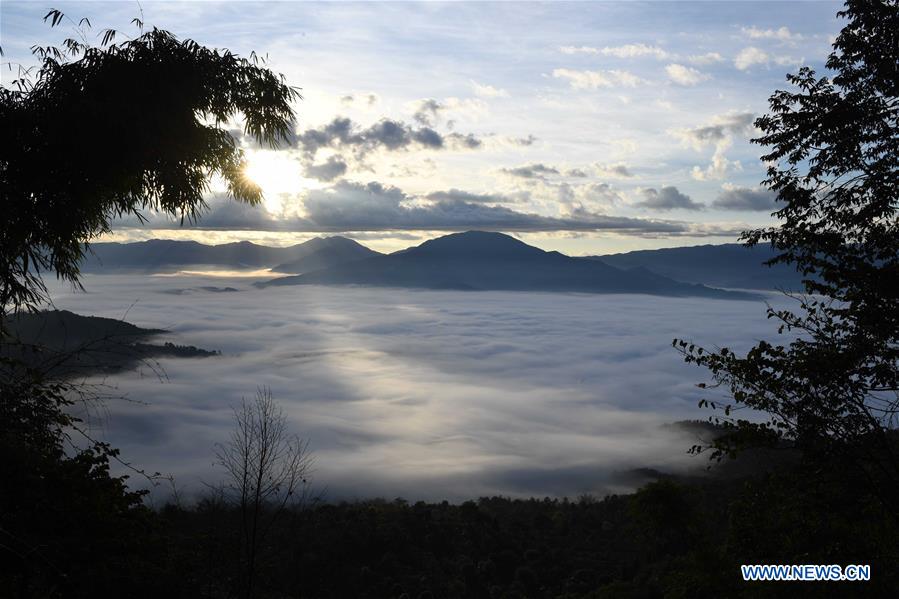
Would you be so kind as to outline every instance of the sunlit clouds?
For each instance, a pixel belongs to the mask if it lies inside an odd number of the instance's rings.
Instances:
[[[243,133],[242,122],[226,123],[248,160],[246,175],[263,189],[264,205],[246,211],[221,199],[222,188],[210,185],[209,210],[193,231],[147,214],[157,237],[196,235],[205,240],[276,237],[276,243],[290,243],[323,230],[373,236],[398,249],[412,226],[421,239],[452,229],[509,227],[504,232],[532,235],[530,243],[575,254],[735,240],[740,230],[771,223],[762,202],[716,202],[723,189],[756,189],[765,177],[764,150],[752,144],[752,121],[767,111],[767,97],[785,84],[785,74],[805,64],[821,71],[838,24],[835,3],[777,3],[777,10],[761,11],[752,3],[411,3],[196,3],[142,2],[145,22],[212,46],[269,57],[268,65],[301,90],[295,129],[278,149],[263,148]],[[64,32],[43,25],[44,7],[24,2],[3,2],[2,30],[6,60],[29,63],[31,45],[59,43]],[[666,232],[645,223],[626,231],[591,226],[591,222],[652,217],[644,190],[676,189],[692,202],[665,202],[667,219],[682,224]],[[62,2],[55,6],[67,14],[128,32],[135,4]],[[394,227],[373,190],[368,213],[361,209],[358,189],[393,189],[404,198]],[[120,221],[113,232],[117,240],[145,236],[141,223]],[[513,176],[528,164],[547,167],[538,177]],[[545,219],[538,233],[519,225],[535,216]],[[340,220],[353,231],[336,231],[334,215],[351,213],[353,218]],[[452,224],[448,216],[450,191],[454,199]]]

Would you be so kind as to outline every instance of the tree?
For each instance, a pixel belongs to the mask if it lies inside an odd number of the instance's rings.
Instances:
[[[259,142],[274,145],[290,136],[295,114],[291,104],[300,94],[252,56],[248,60],[226,50],[212,49],[155,28],[144,33],[141,21],[134,20],[141,32],[137,38],[114,44],[118,32],[105,30],[100,48],[69,38],[61,47],[33,47],[41,65],[32,81],[24,71],[11,88],[0,87],[0,124],[5,139],[0,151],[0,192],[5,206],[0,232],[0,311],[34,307],[47,297],[41,271],[54,271],[58,277],[75,283],[88,242],[109,231],[111,219],[127,214],[142,218],[142,211],[153,210],[194,221],[205,206],[203,195],[213,174],[223,177],[232,198],[252,204],[261,202],[261,190],[243,174],[243,154],[223,124],[242,115],[245,131]],[[53,9],[45,18],[54,27],[68,17]]]
[[[23,363],[6,346],[16,342],[7,334],[6,317],[23,309],[36,309],[47,297],[43,276],[49,272],[77,284],[80,264],[91,240],[107,231],[114,217],[153,210],[194,220],[205,206],[203,195],[212,176],[221,176],[234,199],[257,205],[262,191],[243,175],[243,154],[224,125],[231,119],[242,117],[246,134],[273,146],[290,135],[294,118],[292,103],[300,95],[252,55],[248,60],[226,50],[210,49],[157,28],[144,32],[142,23],[135,19],[140,35],[116,45],[117,31],[105,30],[100,48],[88,45],[82,26],[91,27],[84,18],[76,27],[82,40],[66,39],[61,47],[33,47],[40,64],[34,78],[24,66],[10,88],[0,86],[0,197],[3,203],[0,236],[0,351],[0,479],[0,586],[22,596],[120,596],[124,578],[134,596],[165,595],[150,584],[153,568],[136,564],[144,547],[152,560],[162,559],[146,534],[149,511],[140,503],[143,493],[128,490],[125,477],[111,476],[109,465],[119,452],[87,437],[87,449],[70,442],[69,432],[77,423],[67,409],[85,389]],[[68,17],[53,9],[45,18],[55,27]]]
[[[778,254],[770,263],[793,263],[806,277],[798,311],[768,309],[768,317],[780,322],[778,332],[791,334],[786,343],[760,342],[742,357],[725,348],[711,353],[685,341],[674,340],[687,361],[709,368],[716,386],[726,387],[733,401],[723,406],[703,399],[700,405],[723,409],[727,434],[713,444],[714,458],[733,453],[747,443],[784,438],[798,446],[807,457],[823,461],[846,460],[865,476],[877,495],[895,510],[899,505],[899,460],[896,430],[899,409],[899,169],[899,5],[896,1],[849,0],[838,15],[849,20],[835,41],[826,65],[834,77],[819,77],[808,66],[787,77],[794,89],[775,92],[769,99],[771,112],[755,121],[763,135],[752,141],[770,149],[761,159],[769,163],[765,185],[777,193],[779,225],[743,233],[748,246],[769,241]],[[735,419],[734,411],[743,408],[763,413],[768,420]]]
[[[217,446],[216,455],[218,463],[225,468],[227,477],[226,488],[240,515],[240,540],[241,556],[244,562],[242,588],[243,597],[251,597],[253,593],[259,548],[272,524],[289,503],[296,503],[305,498],[307,480],[312,464],[312,456],[308,449],[308,442],[289,432],[286,417],[273,398],[269,388],[258,389],[255,399],[249,403],[245,398],[235,412],[235,427],[228,442]]]

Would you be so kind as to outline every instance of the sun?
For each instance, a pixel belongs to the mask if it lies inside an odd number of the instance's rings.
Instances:
[[[283,207],[282,196],[296,194],[309,188],[311,182],[301,175],[301,168],[300,163],[285,152],[270,150],[256,150],[248,153],[246,165],[244,171],[245,175],[262,189],[264,204],[267,211],[274,214],[280,213]]]

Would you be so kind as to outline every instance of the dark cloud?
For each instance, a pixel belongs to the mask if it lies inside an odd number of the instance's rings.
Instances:
[[[385,118],[366,128],[361,128],[349,118],[337,117],[322,128],[309,128],[298,136],[298,142],[309,158],[314,157],[317,151],[325,148],[350,149],[360,156],[377,149],[384,149],[390,151],[400,151],[416,148],[437,150],[444,149],[476,149],[482,145],[482,141],[472,134],[451,133],[446,135],[440,133],[428,126],[417,127],[398,121]]]
[[[340,98],[341,102],[346,105],[351,105],[357,103],[361,103],[370,107],[377,103],[379,99],[378,94],[370,93],[365,94],[351,94],[345,95]]]
[[[513,203],[518,201],[518,199],[506,195],[496,194],[478,194],[456,189],[451,189],[447,191],[440,191],[432,192],[426,195],[426,199],[437,202],[446,201],[460,201],[472,203]]]
[[[451,142],[450,145],[455,148],[468,149],[476,149],[482,146],[483,143],[481,139],[472,134],[451,133],[445,137]]]
[[[306,176],[324,181],[331,181],[344,175],[347,171],[348,165],[340,156],[330,156],[325,163],[317,164],[308,164],[304,171]]]
[[[456,231],[472,229],[482,229],[517,232],[538,231],[589,231],[610,230],[635,233],[686,233],[690,228],[683,223],[610,216],[581,210],[564,217],[553,217],[520,212],[501,206],[492,206],[448,196],[444,199],[424,204],[394,187],[374,182],[366,184],[342,181],[329,190],[311,190],[305,201],[309,231],[415,230]]]
[[[351,119],[344,117],[337,117],[323,127],[318,129],[309,129],[298,135],[297,140],[300,146],[310,155],[314,155],[319,149],[328,147],[332,145],[350,144],[351,137],[354,124]]]
[[[588,173],[580,168],[569,169],[569,170],[565,172],[565,176],[570,177],[579,178],[583,178],[588,177]]]
[[[566,215],[548,216],[523,212],[492,203],[512,203],[517,199],[527,199],[526,191],[512,196],[473,193],[455,189],[416,196],[408,195],[398,188],[376,182],[366,184],[342,180],[325,189],[310,190],[304,198],[294,195],[285,195],[285,206],[295,206],[301,200],[306,214],[301,216],[290,208],[282,214],[274,215],[262,208],[231,200],[223,193],[214,195],[208,202],[208,208],[196,223],[183,223],[194,229],[217,230],[245,230],[283,232],[406,231],[458,231],[481,229],[514,232],[611,231],[634,235],[703,235],[702,229],[684,222],[611,216],[592,211],[574,202]],[[157,229],[177,229],[182,225],[179,221],[162,214],[145,214],[147,221],[142,223],[133,217],[118,219],[114,227]],[[606,185],[595,185],[588,192],[587,198],[614,205],[617,194]]]
[[[547,176],[561,174],[557,168],[540,163],[534,163],[517,167],[500,169],[505,173],[511,176],[515,177],[533,179],[541,179]]]
[[[676,135],[698,147],[711,144],[717,144],[727,139],[730,134],[749,134],[753,129],[754,113],[735,113],[718,116],[710,124],[697,127],[677,130]]]
[[[439,117],[440,112],[446,107],[434,99],[426,99],[418,101],[416,109],[413,115],[413,120],[422,125],[431,127]]]
[[[726,210],[741,211],[764,211],[771,212],[776,210],[776,195],[773,191],[762,188],[751,188],[731,186],[726,186],[719,194],[712,204],[715,208]]]
[[[510,140],[513,144],[523,146],[532,146],[537,140],[536,136],[531,135],[526,136],[528,137],[522,138],[511,138]]]
[[[643,189],[641,193],[645,199],[635,205],[651,210],[664,211],[677,209],[698,211],[705,208],[704,204],[696,202],[673,186],[666,186],[657,190],[653,188]]]

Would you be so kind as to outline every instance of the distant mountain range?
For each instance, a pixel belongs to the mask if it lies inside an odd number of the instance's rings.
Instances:
[[[91,244],[92,255],[88,255],[82,267],[83,272],[108,272],[112,271],[163,272],[198,266],[238,269],[253,269],[270,268],[278,272],[297,273],[334,266],[343,262],[369,257],[379,254],[352,240],[342,237],[315,238],[303,243],[284,248],[261,246],[247,241],[217,245],[207,245],[192,241],[154,240],[132,243],[101,243]]]
[[[777,254],[769,245],[759,245],[749,248],[741,244],[724,244],[637,251],[610,255],[592,256],[588,258],[619,268],[642,268],[679,281],[703,284],[718,287],[745,289],[773,289],[802,290],[802,276],[793,266],[781,264],[768,266],[763,264]]]
[[[342,264],[296,276],[277,278],[256,286],[317,284],[324,285],[354,285],[442,289],[541,291],[603,293],[640,293],[670,296],[694,296],[736,299],[750,299],[753,295],[714,289],[700,284],[680,282],[642,268],[620,269],[596,260],[570,257],[554,251],[547,252],[500,233],[472,231],[447,235],[390,255],[381,255]]]
[[[91,246],[95,255],[85,260],[84,272],[171,272],[192,267],[228,269],[266,269],[295,276],[273,279],[258,286],[305,284],[387,286],[441,289],[563,291],[602,293],[646,293],[662,295],[739,297],[716,288],[755,290],[801,289],[801,275],[790,265],[764,266],[774,253],[770,246],[757,246],[751,249],[739,244],[711,245],[652,250],[576,258],[535,248],[505,234],[473,231],[444,236],[389,255],[377,253],[353,240],[337,236],[313,239],[301,244],[282,248],[263,246],[245,242],[209,246],[192,241],[154,240],[136,243],[99,243]]]

